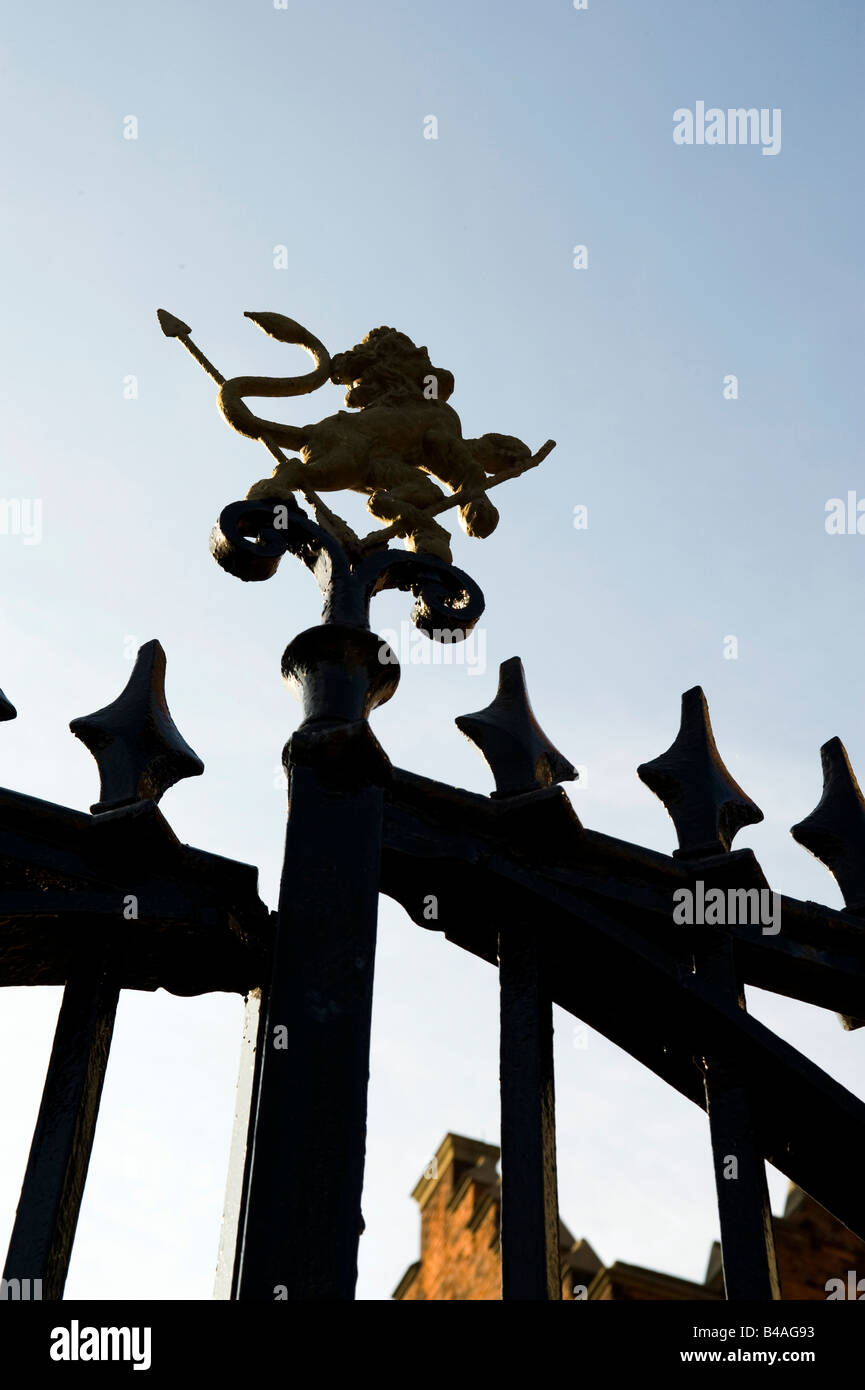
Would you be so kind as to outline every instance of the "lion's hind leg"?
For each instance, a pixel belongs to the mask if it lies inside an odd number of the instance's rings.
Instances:
[[[367,503],[368,510],[379,519],[388,523],[403,522],[408,528],[405,533],[407,548],[412,551],[432,554],[448,563],[452,561],[449,533],[425,510],[443,499],[443,493],[426,475],[418,472],[409,480],[392,487],[378,489],[372,492]]]

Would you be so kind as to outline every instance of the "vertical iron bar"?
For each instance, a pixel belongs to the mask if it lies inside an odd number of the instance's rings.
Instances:
[[[4,1270],[4,1279],[41,1279],[43,1300],[62,1300],[90,1157],[120,992],[114,973],[105,960],[91,964],[91,973],[70,980],[65,987],[36,1125]]]
[[[267,1012],[266,1001],[261,990],[255,990],[246,998],[236,1093],[235,1116],[228,1170],[214,1293],[215,1300],[230,1300],[236,1297],[238,1270],[237,1252],[239,1235],[248,1187],[255,1112]]]
[[[334,786],[311,766],[290,766],[290,805],[273,972],[261,1072],[237,1297],[242,1300],[347,1300],[354,1299],[361,1218],[373,977],[380,870],[383,793],[377,785]]]
[[[772,1222],[763,1157],[755,1145],[751,1125],[750,1102],[746,1089],[710,1062],[704,1068],[705,1092],[710,1125],[720,1225],[723,1269],[726,1298],[731,1301],[763,1301],[781,1299],[776,1262]],[[729,1176],[730,1161],[733,1157],[738,1165],[735,1179]]]
[[[556,1164],[552,1004],[543,980],[536,935],[521,923],[503,925],[499,933],[501,1136],[502,1195],[501,1214],[502,1298],[543,1301],[562,1299]]]
[[[764,1157],[756,1141],[751,1116],[752,1101],[742,1080],[708,1056],[702,1062],[717,1194],[725,1291],[728,1301],[765,1301],[781,1299]],[[736,969],[732,941],[724,938],[694,958],[701,979],[708,979],[745,1008],[745,1000]]]

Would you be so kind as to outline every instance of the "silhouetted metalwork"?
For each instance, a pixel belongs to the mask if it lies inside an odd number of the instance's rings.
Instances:
[[[297,636],[283,653],[282,672],[303,703],[304,719],[286,749],[285,763],[289,784],[289,815],[273,971],[268,987],[257,1103],[247,1147],[246,1199],[239,1235],[234,1282],[239,1298],[272,1299],[276,1287],[288,1297],[352,1298],[355,1284],[366,1127],[366,1094],[384,792],[391,765],[367,723],[371,710],[393,696],[399,671],[396,655],[368,627],[372,595],[390,587],[413,593],[412,620],[429,636],[446,640],[469,633],[483,611],[483,596],[472,580],[435,556],[388,550],[349,556],[341,542],[289,502],[237,502],[224,510],[210,540],[219,565],[244,581],[269,578],[287,550],[300,557],[317,579],[324,601],[321,624]]]
[[[700,687],[695,687],[682,695],[681,725],[676,739],[666,753],[638,768],[638,775],[664,804],[675,826],[679,841],[676,856],[698,858],[729,851],[736,833],[745,826],[763,820],[762,813],[730,775],[719,755],[714,738],[705,697]]]
[[[480,750],[493,773],[496,784],[495,796],[509,796],[559,782],[576,780],[578,774],[571,764],[548,740],[535,719],[529,700],[521,661],[516,657],[501,664],[498,690],[494,702],[478,713],[456,717],[456,725]]]
[[[0,789],[0,984],[63,984],[66,990],[6,1267],[6,1278],[43,1279],[47,1298],[61,1298],[98,1110],[119,989],[167,989],[179,995],[228,990],[247,996],[241,1079],[221,1250],[220,1295],[240,1300],[348,1300],[354,1296],[360,1232],[378,897],[388,893],[414,921],[497,968],[500,981],[503,1298],[547,1301],[561,1298],[556,1183],[552,1005],[602,1033],[707,1113],[717,1191],[726,1293],[731,1301],[779,1298],[765,1175],[768,1160],[865,1239],[865,1104],[746,1012],[744,987],[751,985],[838,1012],[852,1027],[865,1017],[865,804],[840,741],[823,746],[823,799],[792,833],[835,874],[845,900],[841,911],[773,893],[752,849],[732,850],[736,832],[763,817],[721,762],[701,688],[684,693],[679,733],[668,751],[637,770],[671,815],[679,846],[667,855],[586,828],[560,784],[577,774],[534,719],[519,658],[503,662],[493,702],[455,721],[486,758],[496,786],[487,797],[395,768],[369,726],[370,712],[394,695],[400,674],[396,654],[370,627],[370,601],[387,588],[413,596],[412,620],[432,641],[462,640],[483,614],[484,598],[474,579],[451,564],[447,535],[432,518],[457,506],[469,534],[483,535],[496,523],[485,490],[538,464],[552,444],[533,454],[507,435],[466,442],[443,408],[454,381],[440,371],[443,401],[425,396],[427,354],[393,329],[381,329],[333,360],[307,330],[280,315],[251,315],[266,332],[312,353],[316,370],[299,378],[223,378],[192,341],[188,325],[160,310],[162,331],[178,338],[220,387],[220,405],[232,426],[263,443],[277,463],[275,474],[223,509],[209,543],[221,568],[244,582],[270,579],[286,553],[303,560],[323,594],[322,622],[290,640],[281,671],[302,702],[303,718],[283,751],[289,794],[285,854],[277,914],[258,899],[256,869],[180,844],[155,802],[177,778],[200,774],[203,766],[174,727],[164,697],[164,653],[155,641],[143,648],[126,689],[110,706],[71,725],[98,760],[102,791],[91,815]],[[244,395],[294,395],[313,388],[329,377],[349,385],[348,406],[378,406],[377,443],[411,428],[410,495],[382,497],[353,416],[328,438],[328,468],[345,442],[349,486],[366,492],[384,530],[360,539],[308,485],[335,475],[282,452],[327,435],[328,420],[304,429],[260,420],[244,405]],[[452,496],[421,489],[423,420],[431,422],[430,456]],[[736,911],[677,918],[676,903],[734,903]],[[472,479],[445,472],[450,448]],[[771,926],[749,909],[773,901]],[[0,719],[15,715],[0,695]],[[410,548],[387,548],[398,534]]]
[[[70,722],[70,729],[88,748],[97,762],[101,777],[100,800],[90,808],[96,814],[148,799],[157,803],[168,788],[181,779],[202,774],[205,767],[179,733],[168,710],[164,687],[166,659],[160,643],[154,640],[141,647],[130,678],[123,692],[112,704],[91,715],[78,718]]]
[[[865,914],[865,802],[841,739],[832,738],[821,749],[824,784],[821,800],[813,812],[793,827],[791,832],[795,839],[825,864],[836,879],[848,911]]]
[[[97,951],[91,959],[83,952],[74,976],[67,980],[56,1028],[43,1094],[4,1270],[4,1279],[33,1278],[41,1280],[43,1299],[62,1299],[92,1147],[119,995],[109,949]]]
[[[179,994],[195,994],[209,988],[248,991],[261,976],[269,938],[268,912],[256,894],[256,870],[180,844],[155,804],[165,789],[182,777],[201,774],[203,766],[181,738],[168,712],[164,691],[165,655],[158,641],[144,645],[122,696],[105,709],[70,726],[95,754],[102,780],[102,799],[91,816],[5,790],[0,793],[0,985],[65,984],[44,1090],[4,1270],[5,1280],[41,1280],[44,1299],[62,1298],[90,1158],[120,988],[166,989]]]

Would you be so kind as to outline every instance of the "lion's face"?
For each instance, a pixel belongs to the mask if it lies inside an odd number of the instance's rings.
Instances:
[[[348,385],[344,403],[351,408],[362,408],[375,404],[395,404],[413,398],[436,398],[445,401],[453,390],[453,375],[446,370],[433,368],[426,347],[417,348],[407,336],[390,327],[379,327],[371,331],[360,344],[333,357],[331,363],[331,379],[334,383]],[[431,377],[437,385],[433,395],[428,388]]]

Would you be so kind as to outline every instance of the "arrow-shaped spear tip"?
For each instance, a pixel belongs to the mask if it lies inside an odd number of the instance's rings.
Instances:
[[[181,320],[164,309],[157,309],[157,315],[160,326],[165,336],[183,338],[189,336],[191,332],[191,328]]]

